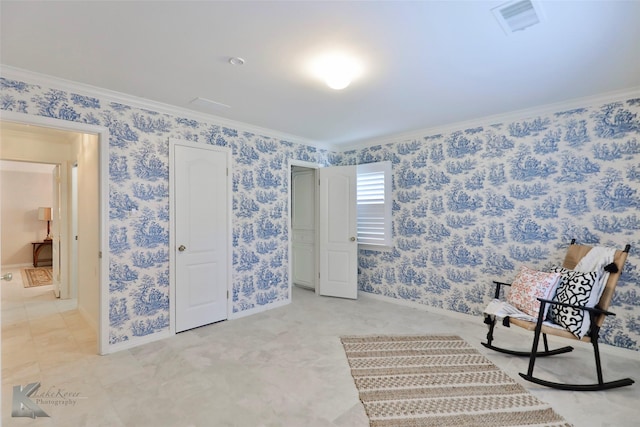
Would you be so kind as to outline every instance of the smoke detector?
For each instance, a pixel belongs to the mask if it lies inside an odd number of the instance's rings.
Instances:
[[[231,65],[238,66],[244,65],[245,64],[245,60],[243,58],[239,57],[230,57],[228,61]]]
[[[527,28],[542,22],[544,17],[541,5],[536,0],[515,0],[503,4],[497,7],[492,9],[492,11],[505,33],[508,35],[517,31],[521,31]]]

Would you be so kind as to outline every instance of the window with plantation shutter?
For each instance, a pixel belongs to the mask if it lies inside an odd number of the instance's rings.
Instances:
[[[357,165],[357,235],[359,244],[369,246],[391,246],[391,206],[391,161],[381,162]]]

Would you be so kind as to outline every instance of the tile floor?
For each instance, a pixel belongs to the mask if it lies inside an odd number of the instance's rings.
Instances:
[[[556,411],[577,427],[606,426],[636,426],[640,417],[640,384],[605,392],[580,393],[546,389],[522,380],[516,373],[526,370],[526,360],[489,352],[479,344],[487,332],[480,319],[429,312],[386,302],[364,295],[356,301],[319,297],[310,291],[294,288],[292,304],[255,315],[191,330],[170,338],[106,356],[95,355],[95,337],[75,308],[74,301],[55,300],[50,287],[23,289],[19,270],[15,269],[13,282],[2,282],[2,426],[173,426],[229,426],[252,427],[265,426],[308,427],[322,426],[365,427],[368,421],[358,398],[339,339],[339,335],[377,334],[447,333],[460,335],[539,398],[552,404]],[[58,397],[40,405],[51,417],[34,419],[11,417],[12,386],[41,381],[41,391],[76,393],[66,404]],[[537,369],[551,378],[571,371],[592,382],[593,359],[590,347],[579,345],[575,352],[552,359],[543,359]],[[604,348],[605,379],[627,376],[640,380],[640,353]],[[528,345],[529,335],[517,329],[499,328],[498,333],[504,342]]]

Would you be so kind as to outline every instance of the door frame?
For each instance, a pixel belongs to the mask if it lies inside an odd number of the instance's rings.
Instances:
[[[225,147],[193,142],[176,138],[169,138],[169,236],[169,285],[170,299],[169,303],[170,321],[170,335],[176,335],[176,306],[175,302],[176,294],[176,238],[175,234],[176,230],[175,205],[175,146],[178,145],[198,149],[205,149],[225,153],[227,164],[227,177],[226,181],[227,189],[227,256],[226,265],[228,273],[227,276],[227,296],[232,295],[233,272],[232,267],[232,256],[233,254],[232,235],[232,153],[230,147]],[[232,300],[229,296],[227,299],[227,320],[232,312]]]
[[[288,300],[292,301],[293,277],[293,261],[292,256],[293,252],[292,231],[292,170],[294,166],[304,167],[310,169],[314,169],[315,173],[316,186],[315,197],[315,236],[314,240],[315,244],[315,266],[316,272],[319,272],[319,236],[318,232],[319,220],[318,216],[319,210],[319,195],[317,181],[319,179],[318,172],[322,165],[316,163],[299,160],[289,159],[287,181],[288,179],[288,200],[287,198],[288,208],[287,222],[288,232],[288,285],[289,291]],[[319,292],[319,282],[317,279],[314,291],[317,295]]]
[[[73,132],[97,135],[98,149],[98,158],[99,205],[98,209],[99,223],[99,249],[98,260],[99,272],[98,276],[99,284],[99,305],[97,347],[97,353],[103,355],[109,353],[109,336],[108,301],[109,297],[108,278],[109,253],[108,244],[107,222],[108,218],[104,212],[108,212],[108,152],[109,130],[105,127],[83,123],[3,110],[0,114],[0,120]],[[70,220],[65,217],[66,222]]]

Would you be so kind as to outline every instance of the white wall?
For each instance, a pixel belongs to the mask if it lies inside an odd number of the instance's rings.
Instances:
[[[83,135],[78,156],[78,283],[78,307],[82,314],[92,325],[97,333],[99,321],[99,296],[100,290],[99,283],[99,232],[99,193],[95,190],[99,187],[98,178],[99,154],[97,136],[93,135]]]
[[[47,223],[38,219],[38,208],[52,206],[52,173],[39,173],[23,171],[3,170],[0,173],[0,239],[2,247],[1,262],[2,267],[28,265],[32,265],[32,247],[31,242],[40,241],[46,237]],[[49,248],[45,248],[41,254],[42,259],[51,258],[51,252]]]

